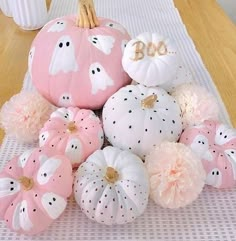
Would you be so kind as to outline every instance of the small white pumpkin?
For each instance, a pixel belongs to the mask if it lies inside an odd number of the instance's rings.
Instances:
[[[176,102],[174,98],[167,94],[165,90],[157,87],[153,88],[148,88],[141,85],[129,85],[121,89],[111,97],[109,99],[105,105],[103,111],[103,123],[105,135],[111,144],[122,149],[131,151],[144,159],[146,155],[150,152],[152,148],[164,141],[177,141],[180,136],[182,131],[181,112],[179,105]]]
[[[130,152],[124,151],[114,147],[109,146],[101,150],[99,150],[93,153],[79,168],[75,175],[74,190],[75,198],[81,209],[85,213],[87,217],[99,223],[102,223],[107,225],[122,224],[134,221],[139,216],[143,213],[147,206],[149,193],[149,183],[146,169],[140,158]]]
[[[156,33],[147,33],[140,34],[140,35],[128,42],[123,55],[122,64],[124,69],[129,75],[133,79],[139,83],[148,86],[155,86],[160,85],[173,80],[176,74],[180,61],[180,57],[177,51],[177,48],[173,42],[173,41]]]

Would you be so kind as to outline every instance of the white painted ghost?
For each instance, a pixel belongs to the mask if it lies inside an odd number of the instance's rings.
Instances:
[[[68,107],[70,107],[74,105],[73,100],[71,94],[67,93],[63,93],[60,97],[58,103],[59,106]]]
[[[32,77],[32,65],[35,53],[35,47],[32,47],[29,53],[28,60],[28,70],[31,77]]]
[[[91,64],[89,70],[89,75],[92,87],[92,94],[96,95],[95,94],[99,91],[97,90],[104,90],[109,86],[113,86],[114,84],[113,80],[111,78],[106,72],[102,65],[101,64],[96,62],[96,63]]]
[[[41,185],[43,185],[47,183],[54,174],[59,167],[61,163],[61,161],[60,159],[56,159],[52,157],[53,158],[48,158],[45,156],[41,156],[43,157],[40,157],[41,166],[40,167],[37,174],[37,182]]]
[[[56,219],[62,214],[66,207],[67,203],[65,199],[60,196],[56,194],[51,192],[52,193],[45,193],[42,197],[41,201],[43,206],[47,213],[52,219]]]
[[[29,231],[33,226],[33,225],[28,215],[27,203],[26,200],[21,201],[23,202],[18,203],[16,207],[14,212],[13,217],[12,223],[13,229],[17,230],[22,229],[25,231]]]
[[[206,178],[206,184],[213,186],[217,188],[221,186],[222,182],[222,174],[218,168],[215,168],[211,170],[208,174]]]
[[[191,148],[201,159],[203,156],[209,149],[208,139],[203,135],[200,135],[200,134],[196,136],[193,141],[190,147],[191,147]]]
[[[46,130],[45,132],[41,133],[39,137],[39,145],[40,147],[45,145],[46,142],[49,136],[49,134]]]
[[[56,110],[56,111],[51,114],[51,118],[59,118],[63,120],[68,122],[73,121],[74,117],[74,115],[72,111],[66,108],[63,107]]]
[[[231,140],[236,137],[236,130],[232,129],[225,125],[221,124],[218,128],[216,132],[215,139],[215,143],[219,145],[223,145],[230,141]]]
[[[59,20],[53,24],[48,30],[47,32],[61,32],[65,30],[67,25],[67,22],[64,20]]]
[[[236,179],[236,150],[234,149],[229,149],[224,151],[226,152],[225,153],[228,160],[231,164],[232,166],[234,178],[235,181]]]
[[[18,160],[18,164],[20,167],[24,168],[29,158],[33,151],[33,149],[31,149],[26,151],[22,154],[21,154]]]
[[[115,40],[112,36],[98,35],[88,36],[88,41],[92,43],[94,46],[105,54],[108,55],[110,54],[112,49],[114,45]]]
[[[70,159],[71,163],[73,164],[81,162],[82,154],[82,145],[79,139],[74,138],[70,140],[67,144],[65,151],[66,156]]]
[[[20,183],[15,180],[11,178],[0,178],[0,198],[2,198],[8,196],[13,195],[20,191],[21,188]]]
[[[124,34],[126,33],[126,30],[119,24],[111,22],[108,23],[107,22],[105,26],[115,29],[119,31]]]
[[[78,65],[76,61],[75,52],[75,48],[70,36],[62,36],[58,41],[54,49],[54,50],[49,68],[49,72],[51,75],[55,75],[59,73],[61,71],[65,73],[68,73],[72,71],[74,72],[78,71]]]
[[[126,40],[122,40],[121,49],[122,53],[123,53],[126,47],[128,42],[130,41]]]

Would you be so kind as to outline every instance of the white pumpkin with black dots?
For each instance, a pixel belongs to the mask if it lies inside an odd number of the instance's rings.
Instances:
[[[145,211],[148,202],[149,190],[149,183],[147,171],[143,163],[139,157],[127,151],[123,151],[114,147],[109,146],[101,150],[99,150],[93,153],[79,168],[75,175],[74,188],[75,199],[81,208],[82,212],[86,214],[87,217],[99,223],[108,225],[123,224],[128,223],[133,221]]]
[[[157,145],[164,141],[177,141],[182,133],[182,128],[181,111],[179,106],[176,102],[174,98],[167,94],[166,90],[156,87],[150,88],[139,85],[129,85],[122,88],[108,99],[103,109],[103,125],[105,134],[108,140],[112,145],[132,152],[144,159],[147,154]]]

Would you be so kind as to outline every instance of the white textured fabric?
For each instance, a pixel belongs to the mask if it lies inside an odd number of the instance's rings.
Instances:
[[[20,236],[12,232],[7,229],[4,222],[0,221],[0,240],[91,240],[142,240],[177,241],[181,240],[232,241],[236,240],[236,188],[229,190],[219,190],[212,188],[206,187],[196,202],[189,206],[175,211],[161,208],[150,201],[146,212],[133,223],[122,226],[107,227],[103,225],[95,223],[87,219],[85,215],[80,211],[73,198],[70,199],[69,204],[64,214],[45,232],[35,237]],[[183,59],[184,64],[192,71],[198,83],[204,86],[216,96],[221,109],[221,120],[225,123],[230,124],[229,118],[222,101],[213,83],[211,78],[194,46],[193,42],[189,36],[177,10],[171,0],[95,0],[98,15],[113,19],[123,24],[133,37],[145,31],[159,32],[170,37],[175,40]],[[17,143],[14,139],[8,137],[4,139],[0,152],[0,168],[2,169],[6,162],[14,156],[21,153],[28,148],[36,145],[25,145]],[[49,14],[50,19],[64,15],[77,12],[77,0],[53,0]],[[28,73],[26,74],[23,89],[33,89]]]

